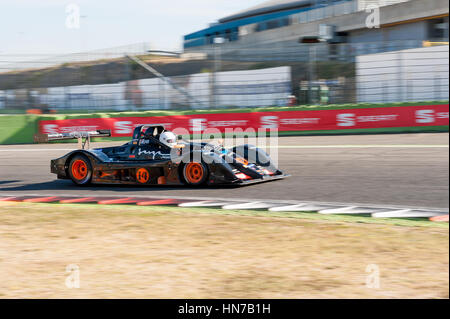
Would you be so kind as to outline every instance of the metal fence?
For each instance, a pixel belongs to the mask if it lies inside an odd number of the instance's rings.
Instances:
[[[359,56],[356,62],[356,84],[357,98],[358,102],[382,103],[389,102],[448,100],[449,96],[449,45],[441,46],[421,48],[378,54]]]
[[[84,62],[95,61],[109,60],[121,58],[126,54],[131,55],[144,55],[155,48],[148,42],[141,42],[128,45],[77,53],[54,55],[56,54],[36,54],[32,53],[24,54],[13,54],[5,52],[0,52],[0,73],[13,72],[23,70],[49,68],[66,64],[80,63]]]
[[[266,68],[255,70],[229,71],[225,72],[207,72],[168,77],[147,77],[153,74],[145,74],[141,77],[131,80],[105,84],[55,86],[0,90],[0,108],[20,110],[32,109],[53,110],[58,112],[67,111],[119,111],[189,109],[197,109],[220,108],[284,106],[288,105],[292,89],[291,69],[288,65],[284,67]]]
[[[138,56],[158,71],[159,77],[124,56],[128,51],[124,47],[116,50],[50,57],[22,56],[4,54],[0,56],[0,112],[23,112],[29,109],[39,109],[43,111],[70,112],[189,109],[260,107],[314,104],[334,104],[368,102],[378,103],[439,100],[448,100],[448,45],[419,48],[421,44],[410,42],[396,43],[358,44],[361,51],[355,51],[352,44],[342,45],[313,44],[307,45],[290,44],[290,51],[282,42],[278,47],[245,49],[229,52],[214,51],[210,55],[172,56],[149,54],[147,46],[136,46],[128,54]]]

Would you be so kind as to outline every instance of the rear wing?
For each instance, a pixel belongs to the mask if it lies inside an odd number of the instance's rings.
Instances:
[[[40,134],[42,133],[35,134],[34,139],[35,143],[47,143],[51,141],[69,140],[78,139],[78,144],[80,149],[90,149],[90,142],[91,138],[111,137],[111,130],[96,130],[98,131],[80,132],[61,133],[49,134]]]

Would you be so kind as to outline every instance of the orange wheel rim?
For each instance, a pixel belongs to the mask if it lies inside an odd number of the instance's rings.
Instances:
[[[73,163],[72,168],[72,174],[75,179],[80,180],[85,179],[88,174],[88,168],[86,163],[82,160],[77,160]]]
[[[202,179],[204,175],[204,171],[203,166],[199,163],[189,163],[186,168],[186,176],[187,180],[191,183],[199,183]]]
[[[150,175],[147,169],[143,168],[140,168],[136,173],[136,178],[138,182],[144,184],[148,182],[150,178]]]

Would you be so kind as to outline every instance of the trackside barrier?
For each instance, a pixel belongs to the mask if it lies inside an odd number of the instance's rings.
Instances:
[[[12,115],[0,116],[0,144],[22,144],[33,143],[33,136],[38,132],[47,134],[80,131],[90,131],[100,129],[110,129],[114,138],[118,139],[125,139],[130,137],[134,126],[141,124],[161,123],[166,125],[168,129],[181,128],[187,129],[192,134],[205,129],[217,129],[222,132],[228,129],[278,129],[281,135],[351,134],[368,133],[379,133],[438,132],[448,131],[449,121],[449,102],[426,102],[413,104],[406,103],[385,105],[374,104],[276,108],[205,111],[154,111],[127,113],[114,113],[74,115]]]
[[[39,132],[44,134],[63,133],[74,131],[90,131],[102,129],[111,129],[113,137],[130,137],[134,128],[138,125],[145,124],[164,124],[167,129],[172,130],[179,128],[187,129],[190,134],[199,134],[208,129],[218,130],[222,133],[226,133],[230,129],[254,130],[263,129],[276,129],[280,132],[296,133],[311,132],[356,132],[373,129],[385,130],[407,128],[422,128],[424,132],[430,127],[449,127],[449,104],[440,104],[438,105],[409,106],[350,109],[299,111],[281,111],[238,113],[223,113],[180,115],[145,117],[124,117],[90,118],[55,120],[45,120],[39,121]]]

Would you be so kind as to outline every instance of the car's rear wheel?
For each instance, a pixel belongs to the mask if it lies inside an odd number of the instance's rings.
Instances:
[[[209,174],[209,170],[206,164],[202,163],[192,162],[185,164],[183,168],[183,177],[186,184],[194,186],[199,186],[204,184],[207,180]]]
[[[69,168],[69,175],[71,179],[75,184],[80,185],[87,185],[91,183],[92,177],[92,166],[89,160],[86,156],[81,155],[77,155],[70,161]]]

